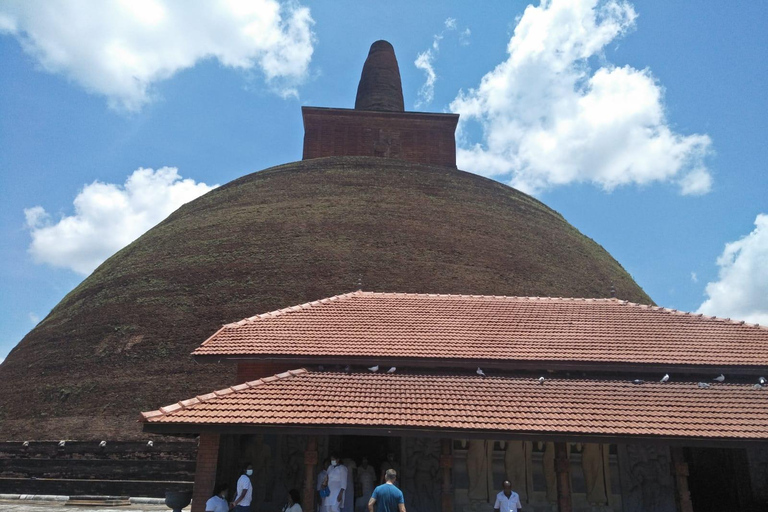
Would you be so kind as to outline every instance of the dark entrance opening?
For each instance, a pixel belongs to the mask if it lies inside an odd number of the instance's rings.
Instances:
[[[369,464],[376,470],[377,478],[380,472],[381,465],[386,459],[388,453],[393,453],[395,456],[395,460],[399,462],[401,458],[401,439],[397,437],[373,436],[362,436],[351,435],[347,436],[332,436],[329,440],[329,452],[336,453],[343,459],[353,459],[357,465],[360,465],[363,457],[367,457]]]
[[[696,512],[721,512],[725,510],[738,510],[744,512],[755,510],[751,490],[750,478],[746,453],[744,449],[708,448],[687,448],[684,453],[689,466],[689,486],[693,507]]]

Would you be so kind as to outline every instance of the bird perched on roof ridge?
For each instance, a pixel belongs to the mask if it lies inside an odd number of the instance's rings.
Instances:
[[[485,377],[486,375],[483,370],[479,367],[478,367],[476,371],[477,374],[481,376]]]
[[[344,372],[348,374],[351,373],[351,367],[350,365],[346,365],[344,369]]]
[[[753,389],[759,390],[763,388],[763,385],[759,383],[757,383],[753,385]]]
[[[396,371],[396,367],[392,366],[394,367],[392,367],[386,372],[389,373],[390,373],[390,374],[395,372]]]
[[[633,384],[638,385],[644,384],[645,381],[641,379],[636,379],[632,381]]]
[[[151,448],[152,446],[153,448],[154,444],[153,440],[149,440],[147,443],[147,446]]]
[[[665,374],[660,381],[661,383],[665,383],[670,379],[669,374]]]
[[[379,366],[377,365],[370,367],[367,369],[372,372],[377,372],[379,370]]]
[[[545,379],[542,375],[540,378],[539,376],[538,383],[540,384],[544,384],[545,380]]]
[[[711,387],[712,386],[708,383],[704,382],[699,382],[698,385],[699,389],[700,388],[706,389]]]
[[[106,447],[107,443],[105,440],[102,440],[101,442],[100,440],[99,447],[102,448]]]
[[[722,374],[719,375],[719,376],[712,379],[713,380],[721,383],[725,381],[725,376]]]
[[[758,379],[759,384],[764,385],[768,382],[765,377],[760,376]]]

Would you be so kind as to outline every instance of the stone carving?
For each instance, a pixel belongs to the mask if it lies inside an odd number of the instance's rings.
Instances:
[[[439,442],[429,438],[415,439],[415,446],[409,464],[413,469],[413,473],[414,509],[420,512],[439,512],[439,486],[438,477],[440,469],[439,452]]]
[[[468,441],[467,458],[466,462],[469,485],[468,496],[470,500],[478,500],[488,502],[495,496],[494,490],[492,466],[494,441],[490,440],[473,439]]]
[[[511,482],[513,491],[517,492],[523,504],[527,504],[532,494],[533,484],[531,459],[532,443],[528,441],[510,441],[506,442],[504,459],[506,478]]]
[[[609,445],[598,444],[594,443],[588,443],[583,445],[582,458],[582,465],[586,489],[586,494],[587,502],[594,505],[606,505],[609,503],[610,485],[609,477],[610,479]]]
[[[642,512],[652,510],[656,512],[674,512],[676,508],[674,493],[674,483],[671,476],[669,448],[650,445],[619,445],[618,450],[622,492],[622,512]]]
[[[393,47],[389,42],[381,40],[373,43],[365,62],[358,87],[355,105],[355,110],[364,110],[404,112],[404,105],[400,73]]]

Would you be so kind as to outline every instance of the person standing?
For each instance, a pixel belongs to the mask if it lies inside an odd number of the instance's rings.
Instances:
[[[235,512],[251,512],[251,505],[253,490],[252,482],[250,478],[253,473],[253,468],[252,464],[247,464],[237,482],[236,499],[230,504],[234,508]]]
[[[205,509],[206,512],[229,512],[230,507],[227,501],[228,487],[226,484],[218,484],[214,489],[212,497],[206,502]]]
[[[503,490],[497,494],[494,509],[495,512],[516,512],[522,508],[519,496],[516,492],[512,491],[512,486],[510,481],[506,480],[503,483]]]
[[[385,461],[381,463],[380,470],[381,470],[380,483],[386,483],[385,473],[388,469],[392,469],[399,473],[400,469],[399,464],[395,460],[395,456],[393,452],[389,452]]]
[[[297,489],[290,489],[288,493],[287,502],[285,506],[283,507],[282,512],[303,512],[300,504],[300,495]]]
[[[361,488],[361,496],[360,500],[364,500],[362,506],[357,508],[365,508],[373,492],[376,480],[376,476],[374,468],[368,464],[368,458],[363,456],[361,465],[358,469],[357,478]]]
[[[324,504],[326,496],[324,494],[323,488],[327,489],[327,469],[330,464],[330,459],[326,458],[323,461],[320,472],[318,473],[317,480],[316,489],[318,498],[317,503],[317,512],[324,512],[325,509]]]
[[[327,470],[327,475],[328,487],[330,491],[330,495],[324,500],[326,512],[340,512],[344,502],[345,491],[347,486],[348,476],[348,471],[346,467],[340,463],[338,456],[332,454],[331,459],[331,464]]]
[[[404,501],[403,492],[394,485],[397,477],[397,472],[393,469],[387,469],[384,475],[385,479],[385,483],[375,488],[368,503],[368,512],[406,512]]]

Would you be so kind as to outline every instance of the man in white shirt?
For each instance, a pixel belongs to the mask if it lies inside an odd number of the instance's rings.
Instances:
[[[330,491],[330,495],[325,500],[326,512],[339,512],[343,506],[344,502],[345,491],[347,487],[348,475],[348,469],[340,463],[340,459],[336,456],[332,454],[331,459],[331,465],[327,468],[328,487]]]
[[[235,512],[251,512],[251,506],[253,487],[250,478],[253,473],[253,466],[248,464],[239,478],[237,482],[237,488],[236,497],[232,504]]]
[[[494,506],[494,512],[516,512],[522,508],[519,496],[516,492],[512,491],[512,487],[510,481],[503,481],[503,490],[497,494],[496,500]]]

